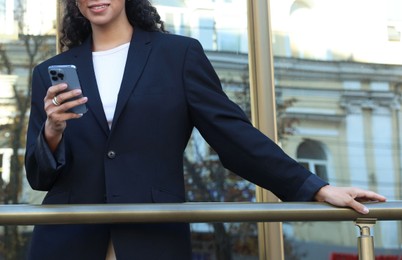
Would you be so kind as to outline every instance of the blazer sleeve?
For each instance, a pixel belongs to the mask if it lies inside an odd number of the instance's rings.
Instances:
[[[32,89],[31,108],[28,126],[27,137],[27,142],[25,156],[25,166],[28,182],[33,189],[47,191],[51,189],[53,185],[65,164],[65,153],[64,136],[62,139],[58,147],[54,153],[52,153],[44,137],[44,126],[46,119],[43,100],[47,91],[46,82],[41,76],[40,71],[37,66],[33,72]]]
[[[322,187],[328,184],[317,176],[313,174],[283,152],[281,148],[258,130],[254,128],[240,107],[228,99],[221,87],[220,81],[199,42],[195,40],[190,43],[187,50],[183,73],[183,80],[190,113],[195,126],[205,139],[218,154],[224,167],[252,182],[271,191],[281,199],[285,201],[307,201],[312,200],[316,192]]]

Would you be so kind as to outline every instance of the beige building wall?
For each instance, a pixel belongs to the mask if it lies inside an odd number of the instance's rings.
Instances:
[[[402,79],[402,66],[381,65],[351,62],[319,61],[276,57],[275,62],[277,96],[282,100],[293,99],[297,100],[286,111],[284,120],[293,120],[293,133],[285,136],[281,143],[282,148],[292,157],[298,159],[297,149],[306,140],[312,140],[321,144],[327,155],[327,171],[329,182],[338,186],[347,186],[351,185],[374,190],[386,195],[391,200],[400,199],[400,186],[395,183],[400,183],[401,174],[400,167],[400,114],[399,109],[401,98],[399,92],[399,83]],[[349,222],[343,223],[296,223],[292,225],[293,238],[303,241],[308,241],[345,246],[354,246],[356,237],[356,231]],[[376,225],[375,230],[376,247],[395,248],[401,244],[399,233],[401,228],[399,223],[393,222],[381,222]]]

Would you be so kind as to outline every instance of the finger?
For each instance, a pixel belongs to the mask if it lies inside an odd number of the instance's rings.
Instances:
[[[48,114],[48,121],[51,126],[55,129],[58,129],[62,131],[65,127],[65,122],[72,119],[76,119],[81,117],[82,115],[74,113],[64,113],[66,112],[61,113],[57,112],[57,108],[56,111],[54,111]]]
[[[63,103],[62,105],[58,107],[60,110],[66,112],[72,108],[77,106],[80,105],[85,104],[88,100],[88,98],[86,97],[81,97],[81,98],[74,100]]]
[[[83,116],[83,114],[69,113],[62,113],[64,114],[59,114],[59,120],[63,121],[67,121],[73,119],[77,119]]]
[[[355,197],[357,199],[361,199],[375,201],[385,202],[387,198],[381,195],[371,191],[362,190],[358,189],[356,194]]]
[[[353,200],[349,201],[351,202],[347,205],[356,211],[362,214],[368,214],[369,212],[368,208],[362,204],[353,199]]]
[[[67,84],[63,83],[60,83],[60,84],[49,87],[46,97],[49,99],[50,99],[54,98],[57,94],[63,91],[67,88]]]
[[[58,103],[62,104],[63,103],[67,100],[74,98],[81,95],[82,93],[81,89],[73,89],[75,90],[68,91],[57,95],[57,99]]]

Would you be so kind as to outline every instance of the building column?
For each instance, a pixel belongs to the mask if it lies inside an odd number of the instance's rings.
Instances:
[[[353,186],[359,187],[364,189],[368,189],[368,173],[366,155],[365,125],[364,122],[363,112],[360,106],[353,106],[349,105],[347,108],[349,113],[346,116],[346,146],[348,161],[350,184]]]
[[[392,122],[392,116],[390,112],[390,108],[384,107],[376,107],[372,113],[372,143],[374,167],[374,176],[376,176],[376,181],[375,185],[378,193],[385,195],[390,200],[396,200],[395,180],[394,161],[393,137]],[[379,223],[381,234],[381,238],[382,246],[386,248],[397,248],[398,246],[398,227],[398,223],[394,221],[384,221]]]

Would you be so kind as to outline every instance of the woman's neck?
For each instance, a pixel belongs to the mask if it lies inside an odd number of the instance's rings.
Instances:
[[[134,28],[130,25],[121,27],[121,25],[119,29],[113,28],[104,28],[100,27],[92,28],[93,30],[92,36],[93,40],[93,45],[92,47],[93,51],[102,51],[110,49],[131,41],[132,35],[134,32]]]

